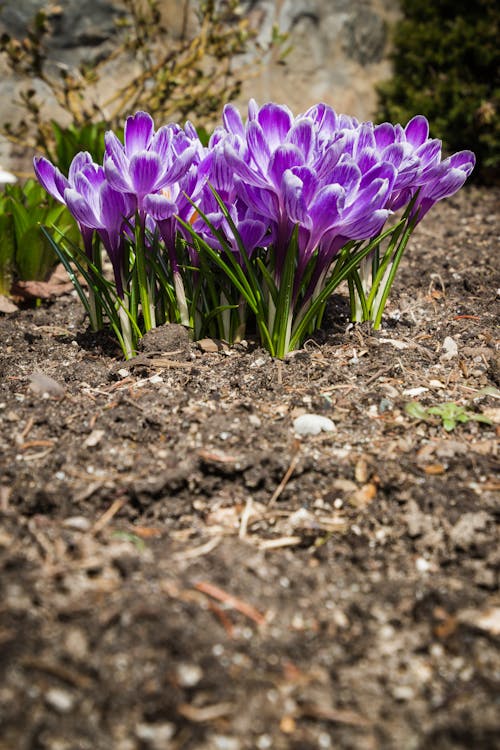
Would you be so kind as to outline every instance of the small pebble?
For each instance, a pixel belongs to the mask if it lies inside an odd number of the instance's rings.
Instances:
[[[312,435],[318,435],[321,431],[330,432],[335,431],[335,426],[332,420],[324,416],[313,414],[305,414],[296,418],[293,423],[293,428],[296,433],[301,436]]]
[[[139,723],[136,725],[135,734],[139,740],[155,750],[163,750],[165,747],[165,743],[171,739],[175,733],[175,724],[168,722],[163,722],[161,723]]]
[[[79,531],[87,531],[90,529],[91,525],[90,521],[86,517],[82,516],[72,516],[65,519],[64,518],[63,525],[66,528],[73,529]]]
[[[183,687],[193,687],[199,683],[203,676],[203,671],[198,665],[194,664],[183,663],[178,665],[176,671],[179,684]]]
[[[59,398],[63,397],[65,393],[65,390],[63,386],[51,377],[39,372],[35,372],[30,375],[30,390],[37,395]]]
[[[55,710],[60,713],[67,713],[71,711],[74,705],[74,698],[72,694],[65,690],[57,688],[53,688],[48,690],[45,696],[46,703]]]
[[[84,447],[96,447],[105,435],[105,431],[101,429],[94,429],[88,436],[83,443]]]

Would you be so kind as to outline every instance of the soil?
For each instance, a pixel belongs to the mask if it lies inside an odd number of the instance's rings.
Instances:
[[[498,589],[498,456],[500,364],[495,340],[500,282],[498,270],[498,190],[471,187],[436,207],[416,232],[401,267],[380,332],[348,324],[346,297],[334,297],[321,333],[281,364],[251,341],[230,349],[221,342],[190,343],[184,329],[171,325],[148,336],[137,359],[125,364],[111,337],[87,333],[83,311],[73,293],[0,317],[0,750],[428,750],[486,750],[500,747],[499,674],[500,599]],[[447,432],[438,414],[420,422],[404,410],[411,400],[430,407],[454,401],[466,416],[483,414],[490,424],[469,419]],[[336,429],[307,437],[294,433],[293,420],[305,412],[331,418]]]

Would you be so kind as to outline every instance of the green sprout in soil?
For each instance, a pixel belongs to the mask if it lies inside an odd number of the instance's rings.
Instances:
[[[445,402],[432,407],[426,407],[418,402],[413,401],[405,405],[405,410],[407,414],[415,419],[424,421],[431,420],[435,417],[441,418],[444,429],[449,432],[453,431],[459,423],[466,423],[470,421],[475,421],[490,425],[492,424],[491,420],[483,414],[470,411],[465,406],[457,404],[454,402]]]

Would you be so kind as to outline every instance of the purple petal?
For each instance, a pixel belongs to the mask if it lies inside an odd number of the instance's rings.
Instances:
[[[247,142],[250,155],[262,175],[267,175],[271,153],[262,128],[257,121],[249,121],[247,128]]]
[[[237,108],[231,104],[227,104],[223,110],[222,118],[224,126],[228,132],[230,132],[244,138],[245,134],[245,131],[241,116]]]
[[[397,172],[393,165],[383,162],[374,167],[368,172],[363,175],[360,186],[360,189],[370,188],[370,184],[381,180],[383,181],[387,181],[389,188],[387,189],[392,190],[397,176]]]
[[[177,209],[176,203],[163,194],[150,194],[144,197],[143,205],[144,209],[151,217],[157,221],[167,220],[175,214]]]
[[[167,126],[162,126],[155,134],[151,142],[150,150],[156,153],[162,161],[166,160],[168,157],[173,138],[172,130]]]
[[[256,170],[249,167],[237,152],[232,144],[227,141],[223,145],[224,153],[229,168],[233,170],[236,175],[246,184],[267,188],[268,183]]]
[[[424,168],[430,166],[434,166],[440,163],[442,143],[440,139],[433,139],[427,141],[416,149],[415,153]]]
[[[241,237],[243,244],[248,255],[251,256],[256,247],[261,245],[267,230],[267,225],[263,222],[259,220],[245,219],[238,223],[238,231]]]
[[[364,239],[378,235],[392,211],[385,209],[378,209],[368,215],[355,218],[353,221],[342,225],[341,231],[344,236],[355,240]]]
[[[125,171],[118,168],[112,157],[106,156],[104,162],[104,169],[106,177],[113,188],[122,192],[133,192],[133,186],[130,180],[128,164]]]
[[[223,193],[228,196],[234,193],[235,185],[234,174],[228,165],[223,153],[219,151],[213,154],[213,157],[209,176],[209,180],[213,186],[219,193]]]
[[[338,115],[338,129],[347,129],[349,130],[357,128],[359,124],[357,118],[343,114]]]
[[[304,185],[302,180],[291,170],[288,170],[284,173],[282,181],[283,201],[286,214],[293,223],[298,223],[308,228],[312,225],[307,204],[303,192]]]
[[[323,103],[320,103],[310,108],[304,113],[304,117],[312,119],[316,127],[317,132],[326,137],[332,137],[338,128],[338,119],[334,110],[329,106]]]
[[[291,111],[286,106],[282,106],[272,103],[268,103],[260,109],[257,118],[264,132],[265,137],[269,145],[270,150],[273,151],[282,145],[292,125],[293,119]]]
[[[406,140],[414,146],[417,147],[423,144],[428,139],[429,133],[429,125],[427,119],[421,115],[417,115],[409,121],[405,128],[405,132]]]
[[[100,214],[99,192],[100,184],[93,185],[86,175],[82,172],[75,174],[74,188],[82,197],[96,216]]]
[[[405,156],[405,149],[403,144],[399,143],[391,143],[388,147],[384,148],[381,154],[381,158],[382,160],[391,164],[397,169],[399,168],[403,161]]]
[[[302,154],[298,148],[291,144],[286,144],[278,147],[272,155],[269,164],[268,175],[277,190],[280,189],[282,177],[286,170],[303,164],[303,158]]]
[[[339,160],[345,151],[346,142],[346,138],[344,134],[338,134],[323,154],[319,154],[319,158],[317,162],[314,166],[316,170],[318,179],[328,179],[328,176],[333,168],[339,163]]]
[[[238,184],[238,192],[245,204],[254,210],[257,214],[278,222],[281,216],[279,202],[275,192],[260,186],[251,185],[241,180]]]
[[[71,213],[80,224],[91,229],[97,229],[101,228],[101,222],[87,202],[77,191],[72,188],[67,188],[64,195],[65,201]]]
[[[307,166],[299,166],[291,169],[290,171],[300,179],[302,183],[302,192],[306,203],[310,203],[318,190],[318,184],[319,180],[313,170]]]
[[[73,184],[74,178],[76,174],[81,171],[86,167],[94,163],[92,157],[89,152],[80,152],[76,154],[71,163],[69,169],[68,177],[70,184]]]
[[[332,171],[329,180],[330,184],[340,184],[344,189],[346,194],[350,194],[352,192],[357,190],[361,182],[362,174],[358,166],[352,162],[344,162],[337,165]]]
[[[255,99],[251,98],[248,103],[248,119],[249,121],[257,119],[259,111],[259,109],[257,103]]]
[[[287,138],[287,142],[291,143],[298,147],[302,153],[305,161],[308,162],[310,161],[316,148],[317,142],[316,134],[314,130],[313,120],[304,118],[296,121],[289,132]]]
[[[130,180],[133,187],[133,191],[141,198],[157,189],[157,183],[162,171],[161,161],[156,153],[144,151],[133,155],[130,161]]]
[[[358,130],[355,151],[356,154],[362,153],[366,149],[375,149],[376,143],[374,134],[373,129],[373,125],[370,123],[363,123]]]
[[[451,156],[448,161],[453,168],[461,169],[466,172],[468,177],[473,170],[476,163],[476,158],[473,152],[468,150],[464,150],[456,153]]]
[[[148,113],[139,111],[134,115],[127,118],[125,125],[124,132],[125,150],[128,157],[130,158],[135,154],[148,148],[153,137],[154,129],[154,121]]]
[[[157,189],[169,183],[173,183],[184,177],[192,165],[197,152],[196,146],[192,146],[185,149],[181,154],[177,155],[169,169],[161,175],[161,179],[157,186]]]
[[[379,157],[378,159],[375,149],[367,148],[357,153],[356,162],[362,174],[364,174],[370,170],[379,163]]]
[[[440,179],[424,186],[422,190],[422,196],[431,199],[435,202],[452,195],[462,186],[467,178],[467,173],[460,169],[450,168],[446,172]]]
[[[187,137],[192,140],[198,140],[199,138],[198,133],[194,125],[189,120],[185,122],[184,131]]]
[[[310,214],[313,227],[310,240],[311,246],[316,246],[325,232],[338,224],[345,199],[345,190],[339,185],[328,185],[320,190],[310,208]]]
[[[39,182],[49,194],[57,200],[63,203],[65,202],[64,195],[64,190],[69,186],[69,182],[51,162],[44,157],[35,157],[33,162],[35,174]]]
[[[374,132],[376,147],[381,150],[394,143],[395,135],[394,130],[394,126],[390,123],[386,122],[379,125],[375,127]]]
[[[100,190],[101,219],[102,225],[110,234],[119,234],[124,220],[126,218],[126,208],[123,195],[114,190],[108,183],[104,183]]]

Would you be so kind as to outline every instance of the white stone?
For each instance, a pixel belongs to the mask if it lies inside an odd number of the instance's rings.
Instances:
[[[305,414],[296,418],[293,423],[294,430],[297,434],[302,436],[311,435],[318,435],[321,431],[330,432],[335,431],[335,426],[332,420],[323,416],[315,414]]]

